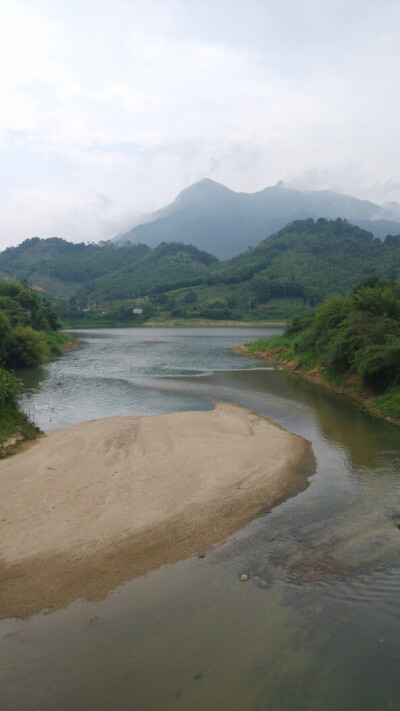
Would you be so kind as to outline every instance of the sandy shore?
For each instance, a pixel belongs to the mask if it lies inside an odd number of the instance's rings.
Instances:
[[[0,617],[26,616],[46,608],[55,609],[79,598],[99,599],[117,585],[164,563],[170,563],[194,554],[201,554],[258,515],[307,486],[307,476],[313,469],[313,457],[310,443],[249,410],[227,404],[217,404],[213,411],[177,413],[150,417],[117,417],[83,423],[42,437],[14,456],[0,461]]]

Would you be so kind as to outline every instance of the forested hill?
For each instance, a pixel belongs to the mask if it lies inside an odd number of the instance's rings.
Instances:
[[[149,250],[142,258],[131,262],[122,268],[96,280],[87,285],[86,289],[89,295],[98,295],[106,301],[112,301],[116,299],[124,299],[141,293],[162,292],[202,283],[206,275],[211,267],[218,264],[218,259],[209,253],[198,250],[195,246],[174,242],[161,244],[153,250]]]
[[[77,290],[92,280],[116,270],[144,256],[150,249],[142,244],[117,246],[109,242],[97,244],[72,243],[56,237],[45,239],[35,237],[26,240],[16,247],[11,247],[0,253],[0,279],[6,278],[18,281],[24,280],[31,286],[35,286],[50,298],[57,299],[68,298]]]
[[[371,234],[341,219],[330,221],[321,218],[316,221],[311,218],[294,222],[241,255],[220,264],[209,273],[206,280],[210,284],[234,284],[247,282],[250,290],[261,302],[272,296],[294,296],[303,298],[315,304],[321,301],[331,292],[344,293],[369,275],[376,274],[400,282],[400,237],[388,236],[384,242],[376,238]]]
[[[162,244],[131,265],[88,284],[78,295],[78,302],[71,303],[70,312],[75,318],[80,308],[104,310],[108,318],[112,309],[123,320],[129,312],[129,304],[142,307],[145,317],[163,316],[177,318],[187,318],[285,320],[306,307],[316,305],[332,292],[343,294],[370,275],[377,275],[389,279],[400,281],[400,237],[388,237],[383,243],[371,234],[340,219],[332,221],[307,219],[295,222],[237,257],[221,262],[195,248],[175,243]],[[137,303],[138,295],[146,300]]]
[[[371,274],[400,282],[400,237],[388,236],[384,242],[342,219],[331,220],[311,218],[294,222],[238,256],[224,262],[193,246],[176,242],[164,243],[153,249],[143,245],[117,246],[109,242],[98,245],[71,244],[57,238],[47,240],[31,239],[0,254],[0,277],[23,280],[43,290],[44,295],[57,300],[67,318],[89,312],[107,315],[118,312],[120,320],[125,320],[137,303],[138,297],[146,300],[143,314],[151,317],[160,313],[174,317],[243,318],[250,315],[255,319],[286,319],[306,306],[314,306],[333,292],[343,294]]]

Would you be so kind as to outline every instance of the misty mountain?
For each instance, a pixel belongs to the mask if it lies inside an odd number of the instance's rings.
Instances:
[[[162,242],[178,241],[192,244],[223,259],[236,255],[295,220],[311,217],[317,219],[321,217],[329,219],[343,218],[383,239],[389,233],[400,234],[400,222],[396,221],[399,205],[385,208],[371,202],[331,191],[302,191],[286,187],[282,182],[255,193],[236,192],[210,179],[204,179],[183,190],[171,204],[144,217],[141,222],[125,233],[113,239],[120,242],[144,243],[152,248]]]

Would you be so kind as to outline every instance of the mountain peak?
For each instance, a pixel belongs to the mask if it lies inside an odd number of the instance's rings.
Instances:
[[[161,242],[180,241],[191,244],[221,258],[231,257],[281,229],[290,222],[309,217],[316,219],[323,217],[327,219],[345,218],[382,238],[388,233],[395,234],[399,232],[400,225],[388,222],[385,211],[378,205],[330,191],[300,190],[286,186],[282,181],[260,191],[251,193],[237,192],[209,178],[203,178],[180,192],[174,202],[153,213],[121,238],[154,246]]]
[[[227,187],[209,178],[203,178],[181,191],[176,198],[175,202],[189,199],[192,200],[197,198],[204,199],[204,198],[219,197],[223,195],[234,195],[235,193]]]

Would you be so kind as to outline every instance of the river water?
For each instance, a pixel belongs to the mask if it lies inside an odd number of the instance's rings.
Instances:
[[[400,430],[366,415],[345,402],[260,361],[234,355],[228,347],[267,334],[267,329],[105,329],[80,332],[81,348],[43,367],[26,373],[23,406],[46,432],[92,418],[121,414],[151,415],[155,413],[212,408],[211,398],[233,402],[258,411],[311,441],[318,465],[307,490],[253,522],[213,550],[203,559],[195,558],[162,568],[112,590],[103,602],[78,601],[61,611],[21,620],[0,621],[1,707],[8,711],[314,711],[381,711],[400,708],[400,508]],[[248,582],[240,582],[241,573],[249,574]]]

